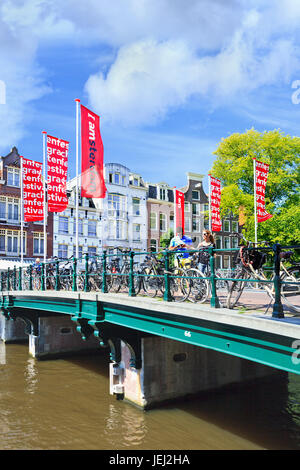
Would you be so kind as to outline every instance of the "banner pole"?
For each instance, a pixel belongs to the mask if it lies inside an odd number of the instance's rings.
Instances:
[[[253,162],[254,180],[254,213],[255,231],[255,246],[257,243],[257,208],[256,189],[256,160],[257,159],[253,158]]]
[[[79,255],[79,229],[78,225],[79,221],[79,105],[80,101],[79,99],[75,99],[76,105],[76,258],[78,261]]]
[[[177,219],[176,214],[177,210],[176,203],[176,187],[174,187],[173,190],[174,206],[174,237],[177,236]]]
[[[46,131],[42,131],[43,137],[43,182],[44,200],[43,204],[44,216],[43,222],[44,240],[44,263],[46,263],[47,249],[47,244],[46,223],[46,174]]]
[[[21,195],[20,208],[21,228],[21,243],[20,247],[21,259],[21,266],[23,266],[24,253],[23,246],[23,240],[24,224],[23,220],[24,220],[23,200],[24,199],[23,190],[23,158],[24,157],[20,156],[20,177]]]

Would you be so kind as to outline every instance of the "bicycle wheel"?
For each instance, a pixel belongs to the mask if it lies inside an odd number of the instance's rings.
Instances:
[[[300,313],[300,266],[293,266],[288,269],[288,276],[285,272],[281,279],[282,283],[281,293],[283,301],[294,311]],[[297,282],[299,284],[294,284]],[[287,284],[284,283],[287,282]]]
[[[153,268],[147,268],[147,267],[142,270],[143,278],[143,285],[145,293],[150,297],[154,297],[156,296],[159,289],[158,282],[158,278],[155,277],[156,274]]]
[[[208,297],[209,293],[209,285],[206,279],[204,279],[205,276],[197,269],[192,268],[188,270],[184,274],[192,279],[188,279],[189,283],[189,289],[188,300],[195,303],[202,303],[206,301]]]
[[[175,302],[182,302],[187,299],[188,296],[190,291],[190,286],[189,279],[184,278],[180,277],[170,277],[170,292]],[[182,270],[176,270],[174,274],[176,276],[187,276],[187,273]]]
[[[235,308],[234,307],[237,303],[244,289],[246,282],[246,279],[250,276],[248,274],[244,269],[238,268],[235,275],[235,278],[240,279],[245,279],[245,280],[239,281],[232,281],[232,283],[229,287],[229,289],[227,299],[227,308],[231,309]]]

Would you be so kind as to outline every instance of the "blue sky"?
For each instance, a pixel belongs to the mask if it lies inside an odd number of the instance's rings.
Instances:
[[[177,187],[185,186],[187,170],[205,175],[204,184],[207,190],[207,176],[214,159],[213,152],[222,138],[236,132],[242,132],[253,127],[261,131],[279,128],[292,135],[299,135],[300,117],[300,105],[293,94],[300,86],[292,88],[293,81],[300,80],[300,60],[299,40],[300,4],[298,0],[273,1],[251,0],[115,0],[87,0],[83,3],[75,0],[2,0],[0,6],[0,79],[6,84],[6,102],[0,105],[0,154],[6,155],[12,146],[17,146],[19,152],[27,158],[42,161],[42,131],[70,141],[69,167],[71,176],[75,176],[75,97],[100,116],[105,162],[119,162],[142,175],[145,181],[154,182],[165,181]]]

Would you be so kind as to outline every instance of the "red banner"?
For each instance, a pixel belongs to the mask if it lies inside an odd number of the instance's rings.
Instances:
[[[44,219],[44,212],[43,208],[44,202],[44,195],[42,177],[42,163],[36,162],[22,157],[23,175],[23,193],[24,215],[24,221],[39,221]]]
[[[175,189],[175,224],[176,222],[175,231],[175,236],[178,235],[182,237],[184,234],[184,193]]]
[[[47,135],[47,167],[48,165],[47,176],[48,202],[48,212],[62,212],[68,207],[68,200],[66,190],[68,159],[69,142]]]
[[[106,193],[106,189],[103,172],[103,144],[100,132],[100,117],[81,105],[81,187],[81,194],[83,197],[104,198]]]
[[[255,168],[256,190],[256,195],[257,217],[257,222],[264,222],[274,216],[266,212],[265,207],[265,190],[267,182],[267,178],[269,169],[269,165],[258,161],[255,158]]]
[[[210,177],[210,200],[211,222],[211,227],[212,231],[221,231],[222,225],[220,214],[221,189],[221,184],[220,180],[211,176]]]

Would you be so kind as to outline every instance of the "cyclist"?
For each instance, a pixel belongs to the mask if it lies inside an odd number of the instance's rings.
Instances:
[[[181,264],[184,266],[187,261],[190,261],[189,256],[188,249],[191,248],[192,242],[190,238],[185,236],[185,235],[181,238],[177,235],[171,239],[168,250],[173,251],[177,250],[177,252],[175,256],[175,266],[178,267],[179,265],[179,260],[181,260]]]
[[[41,273],[41,267],[40,258],[37,258],[35,261],[34,265],[33,263],[33,268],[36,273],[39,274]]]

